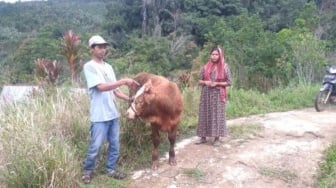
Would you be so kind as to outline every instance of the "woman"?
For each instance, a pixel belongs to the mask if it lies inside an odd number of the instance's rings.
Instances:
[[[226,127],[226,111],[227,93],[226,89],[232,83],[230,70],[224,59],[224,54],[222,50],[218,45],[211,50],[209,61],[206,64],[201,70],[199,76],[199,85],[202,86],[199,109],[199,116],[197,132],[197,136],[201,137],[199,141],[195,144],[202,144],[207,142],[206,137],[214,137],[213,146],[219,146],[219,137],[223,137],[227,134]]]

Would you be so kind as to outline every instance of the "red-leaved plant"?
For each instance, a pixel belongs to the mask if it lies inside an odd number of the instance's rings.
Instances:
[[[78,79],[79,75],[82,65],[80,49],[80,40],[78,35],[74,34],[72,30],[69,30],[63,37],[61,43],[61,48],[62,46],[61,52],[66,58],[68,62],[72,79],[73,81]]]
[[[46,84],[51,85],[55,85],[60,73],[62,70],[60,66],[59,67],[56,60],[52,61],[41,58],[39,58],[35,60],[35,77],[37,78],[39,86],[43,86]]]

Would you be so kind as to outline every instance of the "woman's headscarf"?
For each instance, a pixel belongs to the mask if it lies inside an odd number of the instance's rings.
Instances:
[[[220,81],[224,79],[225,77],[223,69],[225,68],[225,65],[224,54],[222,50],[219,46],[216,46],[216,47],[212,49],[210,54],[214,51],[218,51],[219,53],[219,61],[218,63],[214,63],[211,61],[211,57],[209,60],[206,64],[205,67],[205,72],[204,74],[205,80],[210,80],[210,74],[213,69],[215,69],[216,73],[216,81]],[[213,66],[216,66],[216,68],[213,68]]]
[[[214,51],[218,51],[219,53],[219,59],[217,63],[213,63],[211,60],[211,57],[209,60],[206,64],[204,68],[204,79],[206,80],[210,80],[210,75],[212,70],[216,71],[215,72],[215,81],[222,82],[220,81],[225,81],[226,77],[225,72],[227,71],[224,71],[226,67],[226,65],[224,57],[224,53],[220,46],[217,46],[212,49],[210,54]],[[222,101],[226,102],[226,88],[224,87],[219,87],[220,91],[220,96],[222,100]],[[212,67],[217,66],[214,68]]]

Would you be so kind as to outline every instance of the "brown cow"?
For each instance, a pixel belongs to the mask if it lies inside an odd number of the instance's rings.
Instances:
[[[177,85],[174,83],[163,77],[147,73],[140,73],[133,78],[140,84],[130,87],[130,96],[133,96],[133,101],[130,108],[128,109],[126,114],[127,118],[132,119],[136,117],[140,118],[143,121],[151,123],[152,133],[152,139],[154,147],[152,154],[152,169],[158,169],[158,149],[160,142],[160,135],[159,131],[167,132],[170,144],[169,155],[169,165],[176,165],[174,146],[176,141],[177,131],[183,107],[182,95]]]

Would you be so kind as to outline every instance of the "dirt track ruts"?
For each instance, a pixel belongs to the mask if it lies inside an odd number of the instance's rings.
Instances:
[[[213,147],[211,144],[212,139],[208,139],[208,143],[203,145],[195,145],[197,137],[186,139],[176,145],[176,152],[177,166],[169,166],[167,163],[167,157],[161,159],[159,168],[156,172],[149,169],[140,170],[132,174],[132,179],[127,188],[142,188],[146,187],[165,188],[276,188],[283,188],[287,187],[304,188],[311,188],[315,187],[315,182],[318,172],[320,163],[323,159],[324,151],[336,138],[335,110],[331,110],[323,112],[316,112],[313,108],[260,115],[228,120],[228,126],[252,123],[262,126],[263,130],[256,135],[252,135],[244,139],[234,139],[229,136],[222,139],[220,147]],[[166,136],[162,133],[162,137]]]

